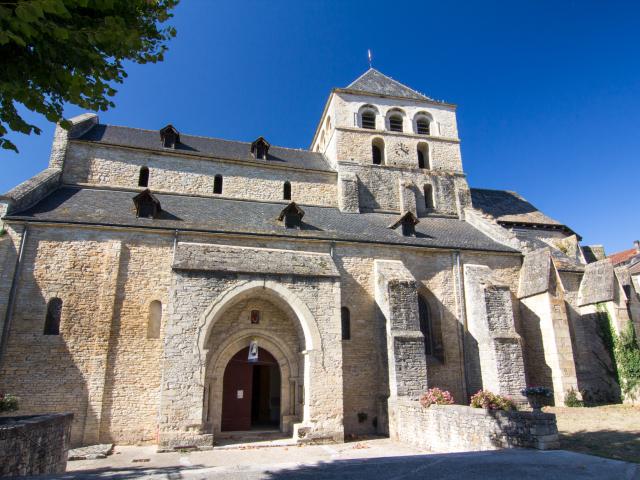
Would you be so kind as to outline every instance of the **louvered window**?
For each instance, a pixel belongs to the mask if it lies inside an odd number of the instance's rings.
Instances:
[[[364,112],[362,115],[362,128],[371,129],[375,129],[375,114],[372,112],[367,111],[369,112]]]
[[[389,126],[391,131],[402,132],[403,130],[403,121],[402,117],[398,115],[394,115],[389,118]]]
[[[430,135],[430,128],[429,121],[425,119],[421,119],[417,121],[417,133],[423,135]]]

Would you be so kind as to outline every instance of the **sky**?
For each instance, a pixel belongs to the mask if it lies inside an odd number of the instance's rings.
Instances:
[[[264,135],[273,145],[307,149],[331,89],[348,85],[368,68],[367,49],[372,49],[374,68],[433,98],[458,105],[457,115],[463,163],[471,187],[514,190],[548,215],[568,225],[583,237],[583,244],[604,244],[607,253],[628,249],[640,235],[638,164],[640,151],[640,1],[571,0],[399,1],[244,1],[182,0],[171,22],[178,30],[163,63],[143,65],[128,64],[128,79],[117,87],[116,108],[99,113],[100,122],[155,130],[171,122],[183,133],[245,141]],[[54,125],[22,109],[25,117],[43,129],[41,136],[9,135],[21,152],[0,151],[0,191],[6,191],[47,167]],[[67,118],[84,112],[70,105],[64,110]]]

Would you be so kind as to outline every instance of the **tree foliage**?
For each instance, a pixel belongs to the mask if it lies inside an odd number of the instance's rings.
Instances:
[[[64,103],[70,103],[89,110],[103,111],[115,105],[111,99],[116,93],[114,84],[122,83],[126,75],[123,64],[127,60],[141,64],[162,61],[167,41],[176,35],[174,27],[162,25],[172,16],[171,11],[179,0],[24,0],[10,1],[0,0],[0,147],[17,151],[17,147],[5,137],[9,130],[26,134],[41,133],[40,129],[24,120],[17,112],[16,105],[21,103],[28,109],[43,115],[51,122],[61,121],[63,126],[69,126],[62,118]]]

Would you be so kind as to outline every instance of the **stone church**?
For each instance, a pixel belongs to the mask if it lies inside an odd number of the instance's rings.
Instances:
[[[332,89],[308,150],[279,147],[260,136],[251,143],[188,135],[175,124],[151,130],[101,124],[94,113],[74,117],[70,130],[56,129],[48,168],[0,197],[0,391],[20,396],[21,413],[72,411],[72,443],[157,443],[160,449],[187,447],[210,448],[224,432],[277,430],[301,440],[340,440],[349,435],[387,433],[399,400],[417,398],[427,387],[447,388],[462,405],[480,388],[516,397],[526,384],[551,387],[558,406],[571,388],[593,401],[621,401],[621,389],[612,373],[612,359],[600,334],[603,315],[619,330],[634,321],[638,329],[638,291],[596,248],[583,247],[570,227],[545,215],[515,192],[470,188],[463,169],[455,105],[430,98],[371,68],[345,88]]]

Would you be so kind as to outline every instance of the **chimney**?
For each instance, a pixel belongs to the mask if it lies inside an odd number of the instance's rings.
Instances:
[[[636,252],[640,253],[640,240],[635,240],[634,242],[634,246],[636,250]]]

